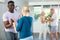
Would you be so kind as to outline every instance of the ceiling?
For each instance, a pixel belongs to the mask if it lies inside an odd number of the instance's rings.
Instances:
[[[32,2],[36,2],[47,1],[60,1],[60,0],[27,0],[25,1]]]
[[[39,2],[44,0],[29,0],[29,2]]]

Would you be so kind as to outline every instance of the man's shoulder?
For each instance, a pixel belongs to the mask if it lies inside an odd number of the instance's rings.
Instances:
[[[14,12],[19,12],[15,10],[14,10]]]
[[[3,12],[3,17],[4,15],[8,15],[8,14],[7,10],[4,14]]]
[[[54,16],[58,16],[57,12],[56,14],[55,12]]]
[[[19,12],[15,11],[13,12],[17,15],[21,14]]]
[[[57,13],[54,13],[54,15],[57,15]]]

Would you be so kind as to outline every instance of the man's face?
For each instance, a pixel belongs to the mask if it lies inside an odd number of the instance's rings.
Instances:
[[[56,12],[54,10],[50,10],[50,13],[53,14]]]
[[[8,9],[11,11],[13,11],[15,6],[14,7],[14,3],[9,3],[8,5]]]

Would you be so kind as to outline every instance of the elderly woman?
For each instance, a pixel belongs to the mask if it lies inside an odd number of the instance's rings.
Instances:
[[[45,19],[45,14],[46,13],[42,12],[40,18],[40,28],[39,39],[41,40],[42,33],[43,35],[44,40],[46,40],[47,28],[46,21],[47,23],[46,17]]]

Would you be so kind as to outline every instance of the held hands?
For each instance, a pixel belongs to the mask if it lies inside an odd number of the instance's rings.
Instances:
[[[15,20],[11,18],[11,24],[13,24],[14,29],[17,34],[16,28],[16,25]]]
[[[11,23],[13,24],[14,23],[15,25],[16,21],[12,18],[11,19]]]
[[[41,22],[43,23],[48,22],[52,22],[54,20],[50,17],[48,18],[41,18]]]
[[[11,23],[14,23],[15,22],[14,19],[11,18]]]
[[[53,20],[51,17],[49,18],[48,19],[49,22],[53,22]]]
[[[52,18],[45,18],[46,22],[52,22]]]
[[[10,23],[12,27],[13,25],[14,20],[12,18],[10,19],[11,23]]]

